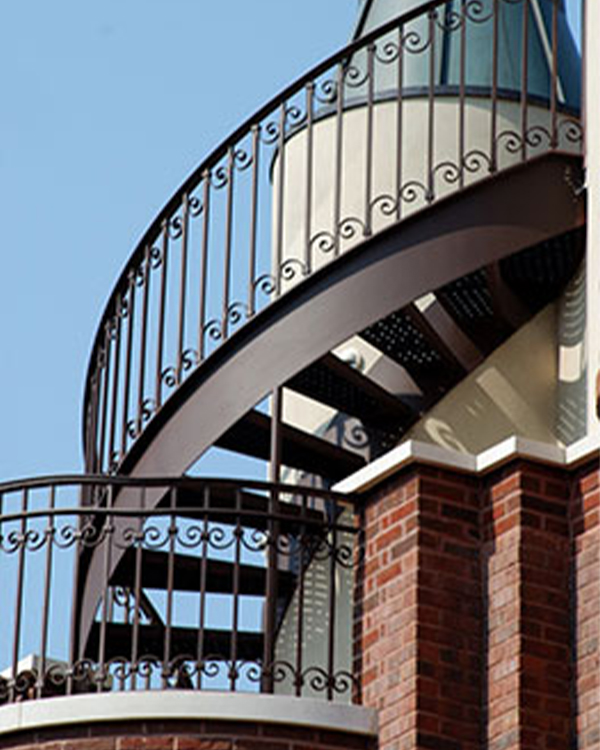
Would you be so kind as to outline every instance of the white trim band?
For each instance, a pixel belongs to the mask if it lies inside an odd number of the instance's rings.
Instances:
[[[297,697],[256,694],[176,691],[148,691],[95,694],[50,698],[15,703],[0,708],[0,735],[17,732],[72,725],[86,726],[92,723],[129,721],[209,720],[266,723],[343,732],[350,734],[377,736],[376,710],[358,706]]]
[[[596,456],[600,456],[600,436],[594,435],[566,448],[513,436],[478,454],[462,453],[424,442],[408,440],[335,485],[333,489],[339,492],[358,493],[367,491],[408,465],[418,463],[472,473],[484,473],[495,469],[509,461],[519,458],[533,460],[548,465],[565,468],[577,465]]]

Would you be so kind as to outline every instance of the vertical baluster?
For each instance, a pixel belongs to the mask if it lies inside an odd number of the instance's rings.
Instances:
[[[459,188],[463,189],[465,181],[465,153],[466,131],[466,70],[467,48],[467,36],[466,32],[467,24],[467,17],[466,0],[461,0],[460,52],[459,73],[459,141],[458,145],[459,153],[459,158],[458,162],[459,170]]]
[[[274,489],[271,493],[269,499],[268,545],[266,579],[264,633],[263,669],[262,680],[262,691],[266,693],[272,693],[274,688],[274,663],[276,615],[277,605],[277,551],[279,539],[279,524],[272,518],[278,509],[278,492]]]
[[[236,490],[235,497],[236,521],[234,534],[235,538],[233,576],[232,629],[230,647],[230,671],[229,675],[230,685],[230,689],[235,692],[238,678],[238,669],[237,665],[238,655],[239,608],[240,590],[241,541],[243,531],[241,524],[242,496],[240,490]]]
[[[283,251],[285,212],[284,199],[285,201],[285,149],[286,137],[285,139],[287,113],[285,100],[280,106],[279,123],[278,154],[278,192],[277,196],[278,208],[277,212],[276,249],[276,254],[274,274],[275,282],[275,295],[279,296],[281,292],[282,279]]]
[[[127,301],[127,321],[128,319],[127,331],[124,382],[121,427],[121,443],[120,454],[121,458],[125,455],[127,448],[127,441],[130,427],[129,418],[129,406],[131,379],[132,356],[135,319],[135,307],[136,271],[134,268],[129,274],[129,289]]]
[[[137,690],[137,676],[139,669],[139,646],[140,624],[140,610],[142,586],[143,542],[144,535],[143,533],[145,517],[143,514],[139,516],[137,536],[135,543],[134,584],[134,594],[133,599],[134,605],[132,629],[131,662],[131,690]],[[146,490],[143,486],[140,490],[140,509],[144,512],[146,505]]]
[[[260,139],[261,128],[259,124],[254,124],[251,129],[252,131],[252,169],[251,206],[250,245],[248,275],[247,310],[248,318],[252,317],[255,312],[256,253],[257,247],[257,242],[259,199]]]
[[[493,29],[492,52],[492,100],[491,104],[490,149],[490,172],[494,173],[498,167],[497,139],[498,119],[498,85],[499,63],[499,17],[500,13],[499,0],[493,0]]]
[[[110,512],[113,506],[113,496],[114,488],[111,484],[108,489],[107,508],[104,525],[102,530],[104,547],[102,581],[103,585],[102,604],[98,654],[97,692],[101,692],[108,676],[106,660],[106,649],[107,629],[112,609],[110,598],[111,592],[109,581],[112,552],[113,519]]]
[[[112,396],[108,454],[107,458],[109,471],[113,470],[118,462],[118,457],[115,452],[117,416],[117,410],[119,397],[120,355],[121,344],[120,340],[121,334],[121,319],[122,315],[121,310],[122,301],[119,295],[116,300],[116,305],[113,331],[115,352],[112,388]]]
[[[337,502],[332,500],[331,517],[330,541],[331,545],[329,565],[329,608],[328,631],[327,678],[327,699],[332,701],[335,693],[335,657],[336,613],[336,571],[337,537],[337,519],[338,513]]]
[[[281,431],[281,427],[283,408],[283,389],[279,387],[272,392],[272,412],[270,444],[270,481],[276,483],[280,482],[281,460],[281,444],[282,438]]]
[[[428,12],[429,42],[429,68],[428,101],[427,150],[427,202],[430,203],[435,199],[434,168],[435,155],[434,151],[435,147],[435,83],[436,33],[435,24],[437,16],[437,10],[434,8]]]
[[[95,473],[98,469],[97,462],[98,458],[97,441],[99,410],[99,393],[101,372],[96,357],[96,362],[93,374],[89,382],[90,394],[87,402],[86,415],[85,442],[85,467],[86,473]]]
[[[15,619],[13,631],[12,650],[12,680],[10,694],[10,700],[15,700],[17,697],[17,684],[21,634],[22,615],[24,591],[24,583],[26,556],[27,522],[26,514],[28,510],[28,489],[23,489],[21,496],[21,506],[20,510],[21,516],[19,527],[19,542],[15,609]]]
[[[168,221],[163,219],[161,233],[162,239],[161,243],[160,286],[158,312],[158,323],[155,371],[155,393],[154,398],[156,412],[161,408],[162,401],[163,360],[164,356],[165,330],[165,324],[167,297],[168,265],[169,239]]]
[[[208,555],[209,535],[209,517],[208,512],[210,505],[210,488],[208,485],[203,488],[203,505],[202,548],[200,566],[200,575],[199,590],[200,594],[199,607],[199,617],[197,647],[197,689],[202,690],[205,648],[206,606],[207,582]]]
[[[166,689],[169,685],[168,679],[170,675],[172,648],[173,597],[174,595],[174,570],[176,537],[177,531],[175,511],[176,507],[176,488],[172,488],[170,492],[170,506],[172,511],[169,517],[170,522],[168,533],[169,543],[167,569],[167,599],[165,616],[166,620],[164,636],[163,653],[163,663],[161,679],[162,688]]]
[[[310,81],[306,86],[306,189],[305,198],[306,202],[305,211],[304,243],[305,245],[305,271],[306,275],[310,275],[312,271],[312,254],[311,250],[312,216],[313,176],[313,161],[314,143],[313,122],[314,114],[313,110],[314,106],[314,82]]]
[[[373,139],[374,78],[375,74],[375,54],[376,48],[374,44],[370,44],[367,48],[367,111],[366,136],[365,190],[364,201],[365,226],[364,231],[365,236],[370,236],[372,232],[372,211],[371,207],[372,199],[373,165],[373,150],[374,146]]]
[[[277,489],[273,489],[270,494],[269,501],[268,538],[268,547],[266,581],[265,624],[263,662],[263,692],[272,693],[274,686],[274,676],[273,667],[275,643],[274,639],[276,624],[278,588],[278,562],[279,524],[273,516],[279,511],[279,494]],[[281,447],[282,388],[277,388],[272,395],[272,412],[270,458],[270,480],[276,486],[280,482]]]
[[[366,523],[365,518],[365,506],[361,503],[358,507],[353,505],[354,526],[356,530],[356,535],[353,542],[353,563],[354,567],[353,584],[353,623],[357,622],[356,617],[362,608],[361,603],[364,598],[364,556]],[[362,652],[355,639],[352,655],[353,694],[351,702],[355,705],[362,705],[363,701],[362,688],[363,658]],[[358,627],[363,627],[364,619]]]
[[[398,31],[398,49],[397,70],[398,88],[397,92],[396,111],[397,132],[396,133],[396,149],[397,153],[396,160],[396,217],[398,221],[402,218],[402,191],[403,169],[403,102],[404,98],[403,93],[404,67],[404,26],[400,25]]]
[[[138,387],[136,433],[136,438],[142,430],[146,411],[145,400],[145,382],[146,370],[147,336],[148,304],[149,300],[151,259],[151,248],[146,248],[142,272],[141,282],[143,287],[142,306],[140,327],[139,356]]]
[[[231,272],[232,240],[233,217],[234,211],[234,177],[235,153],[235,147],[231,146],[228,151],[227,168],[227,188],[225,234],[225,245],[223,277],[222,318],[222,338],[224,342],[228,337],[228,323],[230,312],[230,294]]]
[[[203,183],[203,197],[202,201],[203,213],[200,271],[199,306],[198,317],[198,353],[200,362],[204,359],[205,353],[204,338],[206,323],[207,287],[209,240],[210,210],[210,189],[211,175],[209,171],[205,170],[202,177]]]
[[[340,249],[341,200],[342,196],[343,162],[343,116],[344,94],[344,77],[345,69],[343,64],[339,62],[338,66],[336,88],[336,101],[337,105],[336,118],[335,168],[334,205],[333,227],[334,249],[335,258],[339,255]]]
[[[111,371],[112,341],[110,333],[110,324],[106,323],[104,327],[104,342],[103,346],[104,356],[103,374],[102,381],[102,409],[100,427],[98,466],[98,470],[101,474],[105,469],[104,462],[104,456],[106,444],[106,439],[108,419],[108,409]]]
[[[295,677],[295,696],[302,697],[303,681],[304,611],[305,593],[305,565],[307,561],[305,553],[307,546],[307,530],[306,526],[307,498],[304,492],[301,497],[301,510],[298,543],[299,547],[298,554],[298,574],[297,597],[298,606],[297,611],[296,634]]]
[[[53,484],[50,489],[47,527],[45,533],[45,539],[46,549],[44,569],[44,586],[40,640],[40,657],[38,669],[36,689],[36,698],[42,698],[44,684],[46,676],[47,646],[48,642],[49,614],[51,595],[53,560],[53,550],[55,529],[54,524],[55,494],[57,490]]]
[[[188,248],[189,202],[189,197],[186,192],[182,199],[181,234],[180,277],[179,297],[177,350],[176,379],[177,386],[182,382],[185,363],[184,355],[185,349],[186,296],[187,292]]]
[[[79,618],[78,595],[80,588],[80,562],[81,552],[84,547],[82,541],[82,535],[74,538],[73,549],[74,560],[71,592],[72,590],[69,639],[69,664],[66,671],[66,679],[65,690],[67,697],[73,693],[74,680],[79,653]],[[95,485],[82,485],[79,489],[81,506],[84,495],[89,491],[91,497],[97,496],[97,489]],[[85,522],[84,517],[78,516],[77,520],[80,532]],[[93,505],[100,505],[97,498]]]
[[[528,67],[529,23],[529,0],[523,0],[522,40],[522,59],[521,82],[521,152],[522,160],[525,161],[528,155],[527,143],[528,133]]]
[[[557,109],[558,88],[559,84],[558,55],[558,0],[552,0],[552,63],[551,86],[551,118],[552,122],[551,127],[551,149],[556,149],[558,145],[558,132]]]

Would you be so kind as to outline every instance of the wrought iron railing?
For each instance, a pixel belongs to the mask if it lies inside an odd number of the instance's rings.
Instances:
[[[80,692],[169,688],[277,692],[350,701],[357,698],[351,667],[352,615],[339,610],[340,602],[351,602],[356,530],[350,499],[335,493],[282,485],[183,478],[136,480],[94,477],[55,477],[0,485],[0,573],[3,607],[0,628],[0,703]],[[81,608],[84,590],[96,591],[93,620],[84,627]],[[164,501],[152,510],[145,507],[146,492],[164,490]],[[101,574],[94,576],[88,561],[100,552]],[[118,494],[128,491],[129,507],[112,507]],[[81,493],[95,500],[92,506],[81,507]]]
[[[149,422],[207,357],[238,329],[293,286],[367,238],[470,183],[550,150],[581,148],[582,130],[576,113],[579,103],[577,56],[559,0],[432,0],[347,46],[291,85],[243,124],[195,170],[157,216],[130,257],[108,301],[93,346],[85,390],[84,427],[86,471],[100,473],[116,471]]]

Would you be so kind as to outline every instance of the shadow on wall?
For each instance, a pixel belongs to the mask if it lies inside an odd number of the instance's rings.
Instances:
[[[586,302],[585,295],[586,283],[585,266],[583,265],[568,287],[562,298],[560,305],[558,338],[559,354],[557,417],[556,426],[557,436],[564,444],[569,445],[585,436],[587,424],[586,403],[587,379],[585,340],[586,318]]]
[[[552,303],[518,331],[432,409],[427,416],[413,427],[406,437],[435,444],[451,450],[467,453],[478,453],[514,435],[546,443],[557,443],[560,438],[556,431],[558,358],[557,346],[558,306]]]

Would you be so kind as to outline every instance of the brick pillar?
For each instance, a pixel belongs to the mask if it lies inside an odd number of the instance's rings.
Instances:
[[[567,748],[571,737],[569,579],[569,526],[568,522],[569,488],[568,476],[561,472],[525,465],[510,466],[491,481],[486,519],[486,540],[484,554],[487,570],[488,741],[490,748],[532,750],[536,748]]]
[[[597,459],[588,466],[570,471],[521,460],[481,477],[415,466],[390,479],[364,502],[364,555],[361,584],[357,591],[364,610],[357,609],[356,644],[357,665],[362,676],[363,702],[378,709],[380,724],[380,750],[600,750],[600,482]]]
[[[520,604],[519,557],[520,534],[519,511],[520,480],[509,473],[506,477],[498,477],[497,483],[489,490],[484,517],[484,543],[482,553],[483,564],[485,613],[486,675],[485,704],[482,708],[486,714],[486,738],[490,748],[506,750],[518,746],[519,740],[520,637],[519,628]]]
[[[437,750],[479,750],[481,734],[481,585],[479,555],[479,498],[477,480],[457,474],[426,468],[416,468],[383,487],[367,502],[365,512],[365,558],[362,588],[364,599],[362,627],[357,630],[357,651],[362,657],[363,703],[379,709],[380,733],[380,750],[412,750],[419,747]]]
[[[600,524],[600,473],[596,462],[578,471],[573,482],[573,494],[571,506],[572,520],[573,590],[574,680],[574,708],[577,739],[575,746],[578,750],[599,750],[600,746]]]

